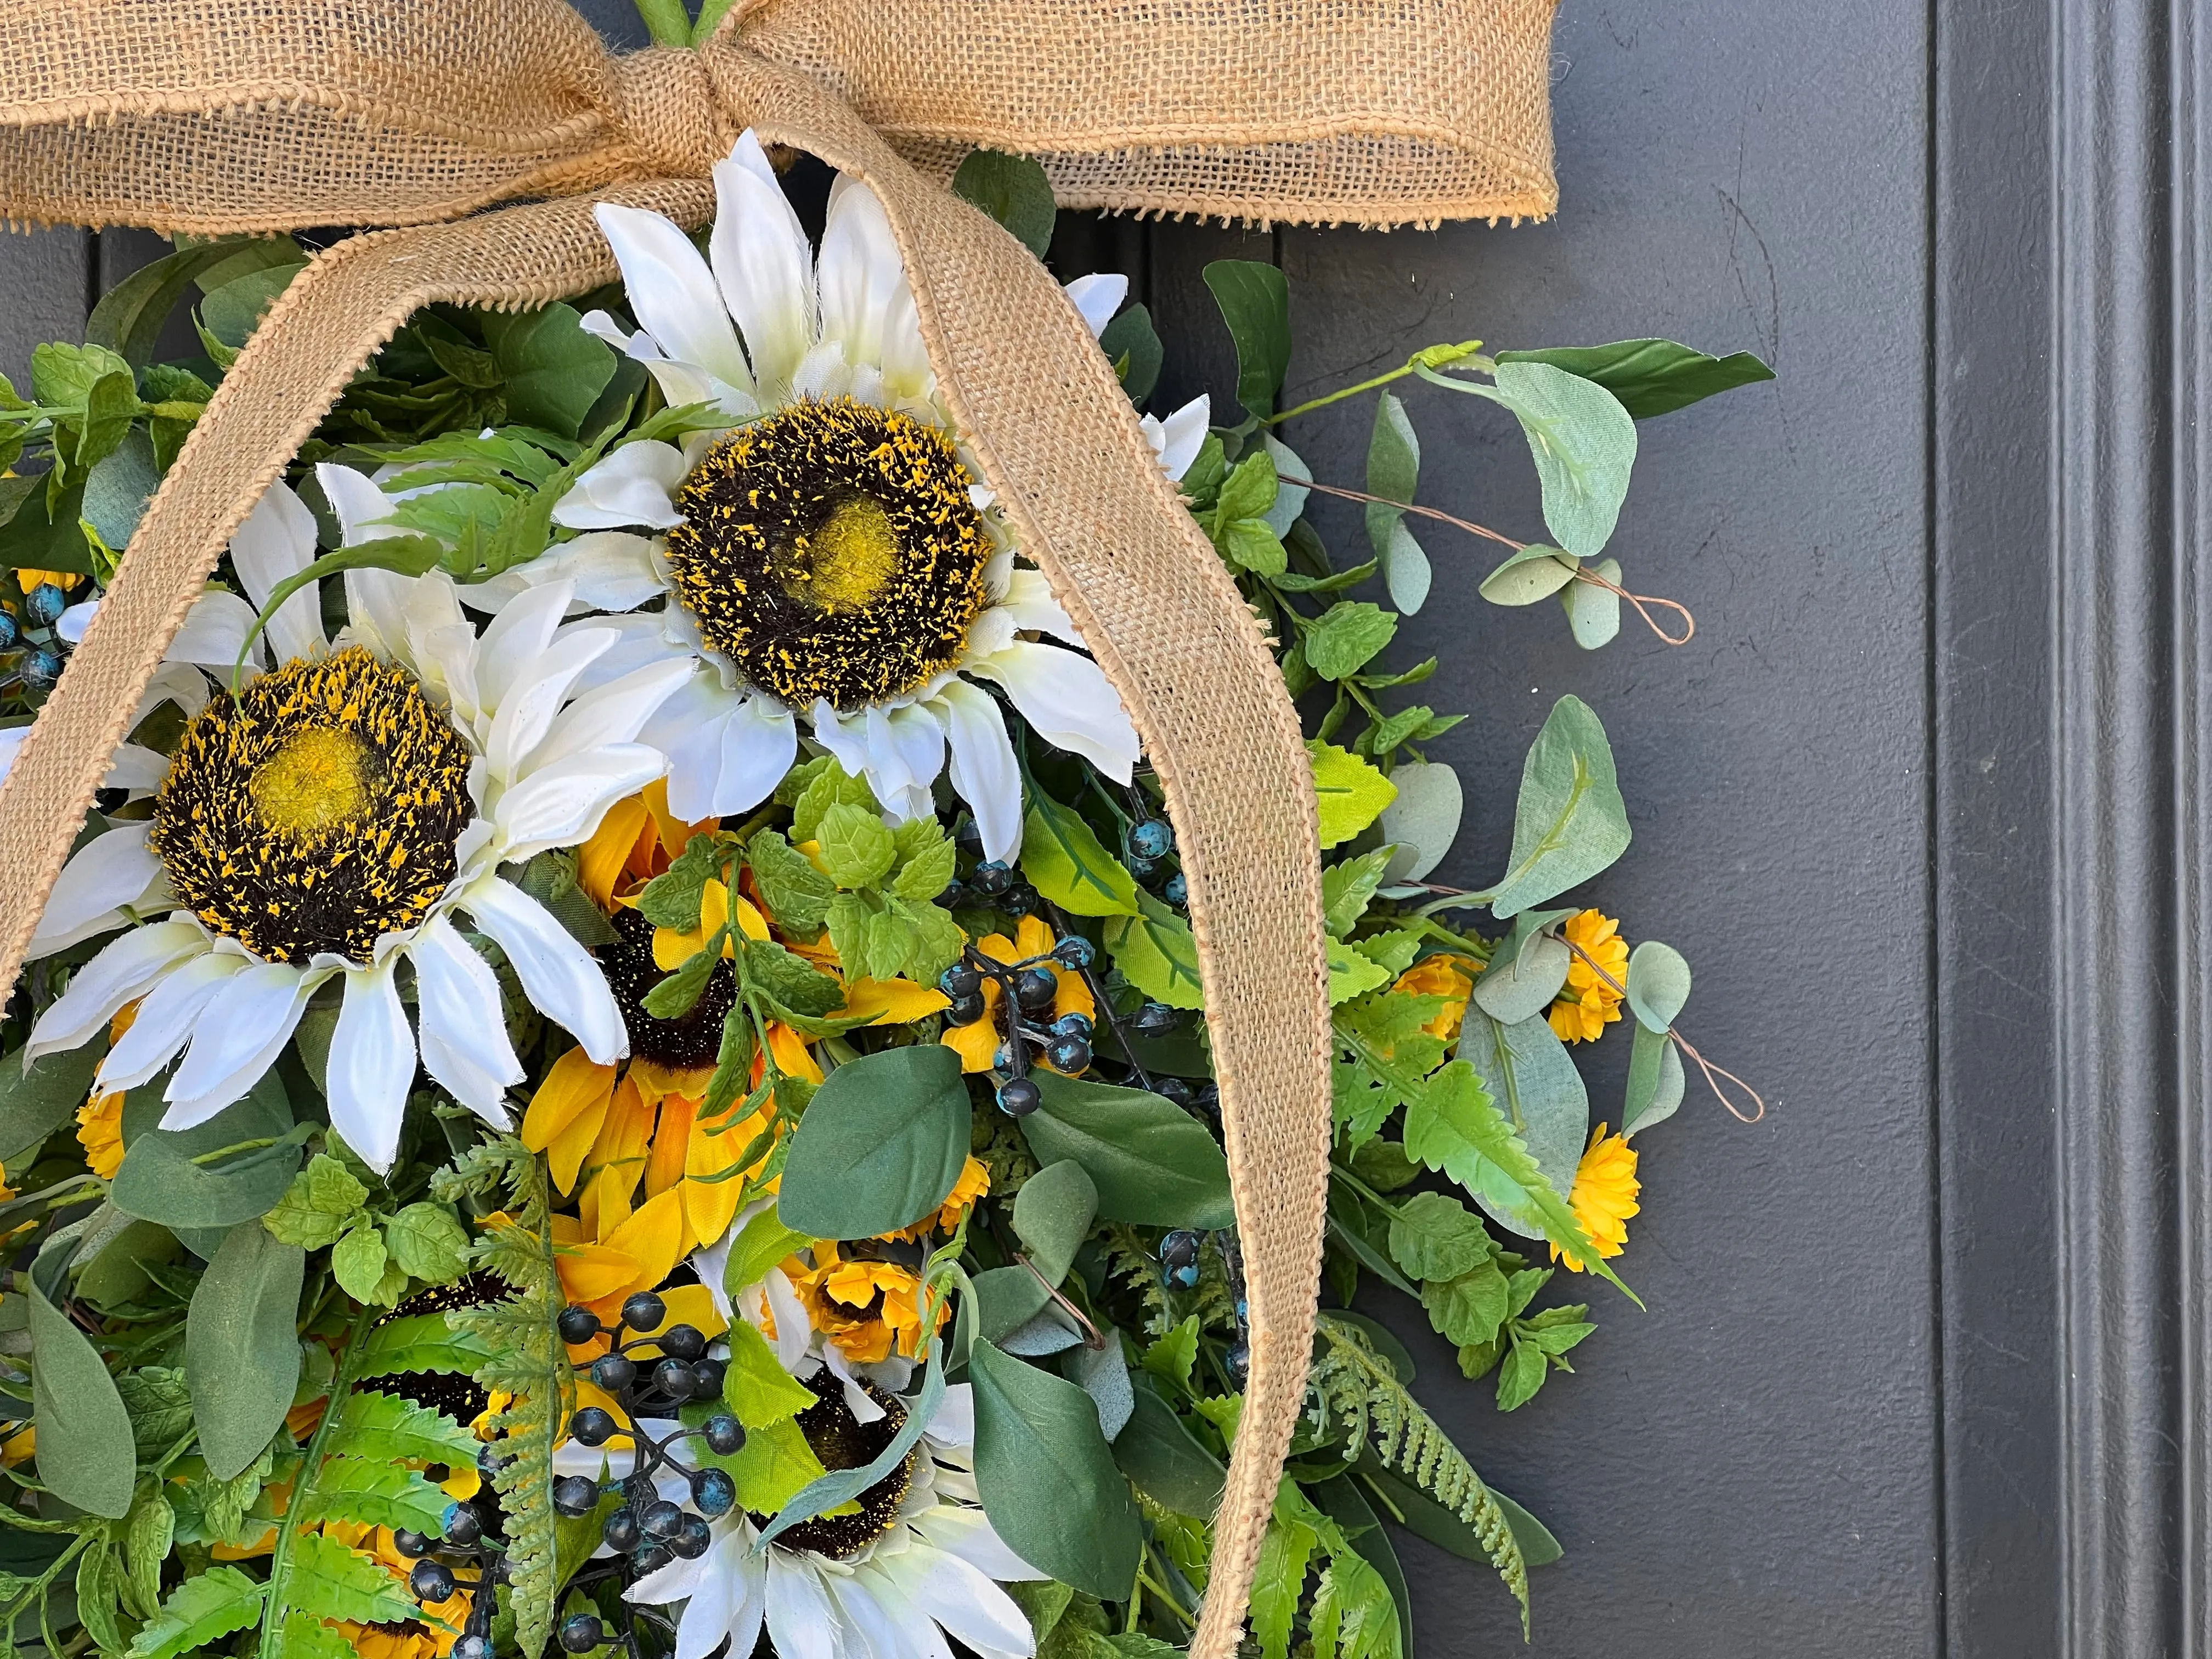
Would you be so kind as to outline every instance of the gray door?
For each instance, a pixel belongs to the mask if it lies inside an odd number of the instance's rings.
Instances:
[[[1600,1295],[1577,1369],[1510,1418],[1456,1376],[1443,1342],[1392,1310],[1423,1367],[1423,1393],[1487,1476],[1548,1519],[1569,1553],[1535,1577],[1535,1652],[1571,1659],[2019,1659],[2212,1655],[2206,1583],[2206,1189],[2203,749],[2212,635],[2195,566],[2199,524],[2202,76],[2197,8],[2135,0],[1645,6],[1570,0],[1555,43],[1561,214],[1552,224],[1376,234],[1062,220],[1056,264],[1128,270],[1170,345],[1160,403],[1230,384],[1228,348],[1198,272],[1224,254],[1275,260],[1289,273],[1302,341],[1291,397],[1377,371],[1431,340],[1565,345],[1651,333],[1766,356],[1779,378],[1650,427],[1619,542],[1633,586],[1687,603],[1699,629],[1679,650],[1632,632],[1595,657],[1574,650],[1553,611],[1498,611],[1474,596],[1483,550],[1430,535],[1437,589],[1405,640],[1445,665],[1425,697],[1475,716],[1437,746],[1470,783],[1469,833],[1440,878],[1476,885],[1501,856],[1518,757],[1559,693],[1583,696],[1609,726],[1638,842],[1600,895],[1632,934],[1677,943],[1698,975],[1684,1029],[1771,1103],[1751,1127],[1698,1094],[1646,1147],[1644,1202],[1623,1263],[1650,1311]],[[49,233],[0,240],[0,368],[81,325],[88,293],[143,252],[127,238]],[[1511,427],[1432,393],[1421,409],[1425,501],[1512,530],[1540,523]],[[1407,1540],[1423,1659],[1519,1650],[1509,1601],[1481,1571]],[[1324,478],[1359,483],[1365,418],[1329,410],[1291,434]],[[620,0],[597,0],[611,37],[641,43]]]

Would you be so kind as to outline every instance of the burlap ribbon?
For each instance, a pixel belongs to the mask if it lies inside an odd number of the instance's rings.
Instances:
[[[1194,1656],[1231,1655],[1304,1384],[1316,1303],[1329,1138],[1328,1006],[1314,806],[1297,722],[1255,619],[1154,462],[1114,374],[1054,281],[1007,234],[941,186],[951,164],[976,144],[1036,155],[1064,204],[1286,221],[1391,224],[1551,211],[1547,0],[750,0],[703,47],[614,57],[563,0],[7,0],[0,22],[0,216],[204,234],[385,225],[319,255],[284,294],[227,376],[131,539],[120,574],[0,791],[0,866],[21,896],[0,933],[0,986],[12,983],[38,912],[152,672],[230,535],[362,364],[414,310],[434,301],[525,308],[592,289],[618,275],[591,216],[593,199],[622,199],[696,225],[712,211],[708,170],[744,127],[866,179],[883,201],[903,252],[939,384],[1011,521],[1126,702],[1164,787],[1188,878],[1248,1277],[1252,1363]]]

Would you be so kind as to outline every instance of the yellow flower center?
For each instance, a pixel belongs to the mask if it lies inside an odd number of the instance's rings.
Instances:
[[[328,726],[307,726],[289,738],[253,775],[248,786],[257,816],[271,830],[295,836],[307,836],[361,821],[367,814],[371,796],[368,747],[356,734]]]
[[[796,535],[770,555],[770,572],[787,596],[830,615],[848,615],[863,610],[874,601],[896,573],[899,559],[898,538],[887,508],[873,496],[858,495],[836,504],[820,526],[810,535]]]

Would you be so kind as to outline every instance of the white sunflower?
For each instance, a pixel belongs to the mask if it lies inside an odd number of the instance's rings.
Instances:
[[[519,595],[477,634],[442,574],[412,580],[372,569],[345,574],[350,623],[334,644],[325,638],[315,583],[279,607],[268,629],[277,666],[250,674],[235,694],[210,690],[191,662],[209,665],[224,686],[257,605],[316,556],[313,515],[282,483],[265,495],[232,544],[233,562],[250,598],[204,596],[169,654],[169,693],[195,711],[154,794],[150,819],[110,827],[71,859],[44,912],[30,954],[43,957],[115,927],[128,929],[83,965],[33,1030],[26,1060],[90,1041],[126,1003],[138,1003],[133,1024],[101,1062],[100,1092],[146,1085],[183,1054],[165,1089],[165,1128],[191,1127],[244,1096],[289,1042],[312,994],[334,979],[343,987],[326,1068],[331,1120],[349,1145],[380,1171],[391,1165],[417,1060],[443,1088],[490,1122],[506,1127],[505,1091],[526,1078],[507,1038],[498,979],[455,925],[460,915],[500,947],[529,1000],[603,1063],[627,1053],[624,1024],[602,975],[580,945],[500,869],[588,839],[609,805],[664,773],[665,757],[636,739],[640,727],[684,677],[679,666],[654,663],[580,694],[579,680],[617,641],[611,628],[561,625],[572,592],[557,580]],[[415,1020],[403,1000],[402,963],[411,974]]]
[[[671,808],[689,819],[742,812],[768,795],[795,760],[799,720],[899,817],[925,814],[940,773],[975,813],[987,857],[1010,859],[1022,838],[1021,777],[994,684],[1040,737],[1126,781],[1139,751],[1127,714],[1037,570],[1016,568],[1008,533],[939,400],[900,255],[880,204],[866,186],[842,176],[833,187],[818,257],[750,132],[714,170],[719,207],[705,258],[672,222],[647,211],[603,204],[598,217],[621,266],[641,332],[626,335],[602,312],[585,324],[647,366],[672,403],[710,403],[732,427],[678,445],[647,440],[621,446],[585,474],[555,509],[556,524],[586,533],[482,590],[494,603],[528,583],[565,580],[605,611],[630,611],[614,661],[689,660],[698,669],[644,732],[671,754]],[[1204,441],[1208,412],[1203,398],[1146,428],[1170,476],[1180,478]],[[1068,296],[1096,333],[1127,293],[1126,278],[1098,275],[1068,285]]]
[[[1000,1540],[979,1505],[972,1468],[974,1430],[971,1390],[963,1383],[946,1389],[917,1444],[892,1475],[860,1496],[859,1512],[802,1522],[760,1547],[757,1528],[741,1510],[714,1522],[713,1544],[695,1559],[677,1559],[630,1586],[626,1598],[647,1605],[678,1605],[675,1659],[702,1659],[727,1639],[729,1654],[751,1654],[764,1627],[780,1659],[937,1659],[951,1636],[984,1659],[1026,1659],[1036,1651],[1030,1622],[1002,1583],[1046,1577]],[[823,1444],[873,1442],[834,1393],[802,1414],[801,1421]],[[890,1412],[872,1430],[886,1443],[913,1405],[884,1394]]]

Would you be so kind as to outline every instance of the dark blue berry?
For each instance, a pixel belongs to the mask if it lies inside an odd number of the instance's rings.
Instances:
[[[641,1530],[647,1538],[656,1541],[665,1542],[677,1537],[682,1530],[686,1517],[678,1505],[666,1499],[659,1499],[647,1506],[640,1518]]]
[[[588,1308],[572,1304],[562,1309],[557,1321],[558,1331],[564,1343],[580,1345],[599,1334],[603,1328],[599,1320]]]
[[[933,901],[937,905],[948,909],[960,908],[966,905],[969,896],[968,890],[963,884],[956,879],[951,882]]]
[[[52,583],[40,583],[31,589],[25,597],[24,613],[33,627],[51,627],[58,621],[67,606],[67,596],[58,586]]]
[[[1153,1091],[1179,1107],[1188,1110],[1195,1102],[1195,1091],[1187,1080],[1175,1077],[1163,1077],[1154,1080]]]
[[[1174,1031],[1179,1024],[1179,1016],[1175,1009],[1158,1001],[1146,1001],[1132,1018],[1130,1025],[1138,1035],[1148,1037],[1165,1036]]]
[[[666,1356],[687,1361],[696,1361],[705,1355],[708,1340],[697,1328],[688,1324],[677,1324],[657,1338],[657,1345]]]
[[[50,650],[40,648],[27,652],[21,661],[20,675],[25,684],[34,688],[51,686],[58,681],[63,666],[60,656]]]
[[[626,1356],[609,1353],[594,1361],[589,1368],[590,1379],[594,1385],[610,1395],[618,1395],[635,1382],[637,1369],[635,1363]]]
[[[1224,1355],[1224,1364],[1232,1380],[1241,1385],[1246,1377],[1249,1364],[1249,1351],[1248,1343],[1240,1339],[1228,1347]]]
[[[561,1515],[572,1518],[589,1515],[597,1505],[600,1492],[595,1481],[582,1476],[571,1475],[557,1478],[553,1484],[552,1496],[555,1510]]]
[[[1193,1230],[1179,1229],[1168,1232],[1162,1239],[1158,1249],[1159,1258],[1164,1266],[1173,1268],[1194,1265],[1199,1260],[1202,1242],[1200,1234]]]
[[[724,1363],[712,1357],[692,1362],[693,1382],[692,1393],[695,1399],[711,1399],[721,1395],[726,1371]]]
[[[648,1543],[638,1550],[632,1559],[631,1568],[634,1576],[641,1577],[659,1571],[675,1559],[673,1552],[664,1544]]]
[[[1009,891],[1015,884],[1015,877],[1007,865],[996,860],[978,864],[968,878],[968,884],[973,890],[988,898],[995,898]]]
[[[590,1652],[605,1643],[605,1627],[599,1619],[590,1613],[576,1613],[564,1621],[560,1629],[560,1644],[565,1652],[579,1655]]]
[[[410,1573],[410,1587],[417,1600],[425,1604],[444,1603],[453,1595],[456,1586],[454,1577],[449,1568],[434,1559],[418,1560]]]
[[[642,1333],[658,1330],[667,1316],[665,1304],[660,1297],[649,1291],[632,1295],[623,1303],[621,1316],[623,1324],[632,1330]]]
[[[687,1516],[678,1535],[669,1542],[669,1547],[678,1558],[694,1560],[704,1554],[712,1545],[713,1536],[709,1523],[700,1516]]]
[[[586,1447],[598,1447],[605,1443],[617,1431],[619,1426],[611,1414],[600,1407],[586,1407],[576,1412],[571,1419],[570,1433],[574,1439]]]
[[[1091,1018],[1079,1012],[1072,1012],[1055,1019],[1049,1028],[1052,1036],[1058,1037],[1073,1037],[1089,1040],[1093,1034],[1093,1023]]]
[[[477,1468],[480,1473],[487,1477],[494,1475],[511,1460],[501,1452],[496,1443],[487,1443],[479,1450],[477,1460]]]
[[[1129,845],[1132,854],[1139,858],[1156,860],[1166,855],[1175,844],[1172,826],[1165,819],[1152,818],[1135,823],[1129,831]]]
[[[1025,1077],[1009,1080],[999,1087],[996,1101],[1000,1109],[1010,1116],[1021,1117],[1036,1111],[1042,1103],[1042,1092],[1035,1082]]]
[[[657,1391],[672,1400],[680,1401],[691,1397],[696,1379],[691,1365],[684,1361],[671,1358],[660,1361],[653,1370],[653,1385]]]
[[[482,1516],[471,1506],[458,1502],[447,1506],[441,1521],[442,1536],[448,1544],[465,1548],[475,1545],[483,1536],[483,1524]]]
[[[1179,1289],[1188,1290],[1195,1288],[1200,1279],[1200,1269],[1196,1264],[1166,1269],[1164,1276],[1170,1283]]]
[[[706,1468],[695,1472],[690,1480],[692,1502],[701,1513],[710,1517],[725,1514],[735,1504],[737,1493],[734,1482],[728,1472],[718,1468]]]
[[[1170,906],[1182,907],[1188,902],[1188,884],[1184,875],[1180,870],[1169,878],[1161,890],[1162,896]]]
[[[995,901],[996,908],[1005,914],[1018,919],[1026,917],[1038,909],[1042,902],[1036,890],[1025,884],[1011,889]]]
[[[0,649],[11,648],[17,641],[20,636],[20,626],[12,613],[0,610]]]
[[[641,1536],[636,1513],[626,1507],[616,1510],[609,1516],[603,1528],[603,1541],[619,1554],[629,1554],[638,1547]]]
[[[710,1449],[719,1455],[732,1455],[742,1448],[746,1437],[744,1425],[732,1414],[723,1413],[709,1418],[703,1426],[703,1435]]]
[[[424,1534],[407,1529],[398,1529],[393,1534],[393,1547],[402,1555],[413,1559],[426,1553],[430,1547],[430,1540]]]
[[[1046,1049],[1046,1060],[1054,1069],[1069,1075],[1079,1075],[1090,1067],[1093,1056],[1090,1042],[1080,1037],[1071,1036],[1054,1039]]]
[[[465,1633],[455,1641],[449,1659],[495,1659],[495,1647],[490,1637],[482,1633]]]
[[[1051,1007],[1058,994],[1058,978],[1051,970],[1042,968],[1031,968],[1022,970],[1016,980],[1015,999],[1020,1008],[1028,1012],[1036,1012]]]
[[[1091,940],[1079,935],[1072,935],[1060,939],[1054,947],[1053,956],[1063,965],[1072,969],[1079,970],[1091,967],[1097,960],[1097,949]]]
[[[946,1012],[947,1020],[956,1027],[963,1027],[974,1024],[983,1018],[987,1011],[987,1004],[980,992],[953,996]]]
[[[980,992],[982,976],[979,969],[969,963],[960,961],[945,969],[939,978],[939,989],[957,1002]]]
[[[1133,855],[1128,861],[1127,867],[1130,873],[1138,882],[1149,885],[1157,875],[1160,867],[1160,860]]]

